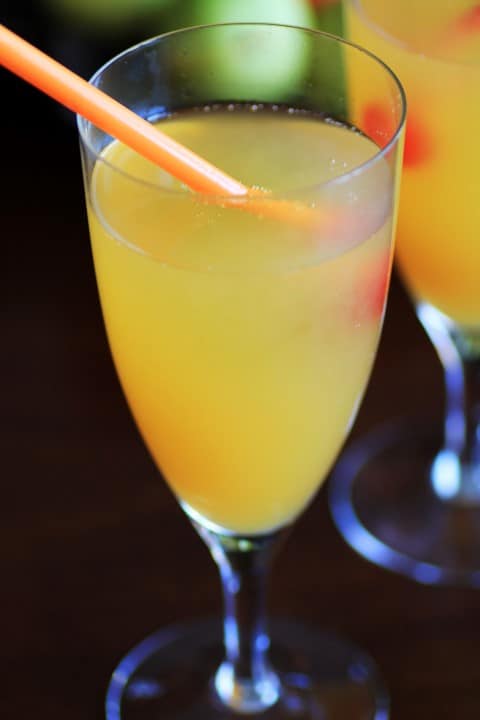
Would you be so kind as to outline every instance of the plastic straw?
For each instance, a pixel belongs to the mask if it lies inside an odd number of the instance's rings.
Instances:
[[[148,122],[5,27],[0,24],[0,64],[115,138],[164,169],[194,191],[208,195],[216,195],[212,201],[222,207],[237,208],[260,217],[267,217],[283,223],[288,223],[312,232],[314,237],[320,231],[334,243],[347,241],[362,231],[366,238],[385,222],[386,212],[381,203],[371,212],[355,218],[355,212],[341,212],[323,207],[309,207],[303,203],[272,198],[267,192],[248,188],[187,148],[175,141]]]
[[[56,100],[164,169],[194,191],[222,195],[244,196],[248,195],[248,188],[171,138],[145,120],[5,27],[0,24],[0,62],[8,69]]]

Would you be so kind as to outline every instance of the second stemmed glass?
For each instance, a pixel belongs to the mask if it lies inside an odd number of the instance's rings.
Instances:
[[[415,304],[417,315],[439,355],[445,374],[446,406],[443,430],[413,425],[383,428],[345,453],[331,484],[331,507],[336,524],[347,541],[360,553],[380,565],[405,574],[424,583],[456,583],[480,586],[480,185],[479,177],[480,145],[478,138],[480,123],[480,6],[471,0],[432,0],[419,3],[414,0],[345,0],[347,35],[385,58],[396,71],[406,89],[409,106],[397,243],[398,266]],[[391,124],[387,109],[372,98],[363,107],[364,122],[383,122],[387,129]]]
[[[222,25],[181,31],[156,38],[127,51],[98,71],[92,82],[218,166],[257,190],[252,201],[197,194],[80,118],[79,124],[90,231],[101,303],[114,360],[134,417],[156,462],[219,567],[224,597],[223,646],[220,622],[169,629],[147,639],[124,658],[113,675],[107,698],[107,720],[223,718],[262,713],[262,718],[385,719],[388,706],[373,663],[359,650],[287,623],[267,627],[264,605],[268,571],[279,542],[315,493],[329,469],[352,422],[370,372],[380,332],[391,265],[394,216],[405,105],[401,86],[385,65],[363,50],[330,36],[298,28],[262,25]],[[389,109],[395,126],[381,151],[357,122],[366,78]],[[343,67],[355,64],[359,79],[340,82]]]

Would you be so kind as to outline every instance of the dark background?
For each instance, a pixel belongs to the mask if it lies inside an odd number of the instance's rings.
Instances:
[[[220,612],[219,586],[212,560],[156,472],[131,420],[110,360],[97,298],[86,225],[77,139],[72,117],[25,84],[1,71],[2,123],[2,262],[6,268],[2,290],[1,454],[3,462],[0,513],[0,718],[24,720],[100,720],[103,716],[103,697],[110,673],[124,652],[153,630],[178,621]],[[352,553],[337,534],[328,515],[325,489],[299,521],[275,568],[271,596],[271,612],[296,617],[315,626],[334,629],[367,650],[376,659],[391,693],[393,720],[477,720],[480,716],[480,597],[477,590],[423,587],[374,567]],[[392,288],[384,333],[372,379],[352,436],[357,437],[388,418],[409,415],[439,416],[444,401],[440,367],[396,278]],[[7,2],[2,19],[6,24],[87,77],[98,65],[127,44],[149,34],[144,27],[119,28],[113,34],[55,16],[45,5]]]

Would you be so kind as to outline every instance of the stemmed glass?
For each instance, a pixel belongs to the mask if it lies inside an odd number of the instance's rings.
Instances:
[[[382,56],[397,72],[406,90],[409,108],[406,136],[397,243],[398,265],[420,321],[437,352],[444,370],[446,398],[443,428],[424,423],[400,423],[373,432],[369,438],[360,441],[345,454],[332,481],[330,503],[335,522],[350,545],[374,562],[425,583],[480,584],[480,184],[478,175],[480,110],[480,5],[470,0],[401,1],[345,0],[347,35]],[[365,122],[374,121],[392,125],[387,110],[372,97],[363,108]],[[408,369],[408,352],[405,348],[405,364]]]
[[[98,71],[91,82],[249,186],[257,186],[253,204],[193,192],[80,117],[79,126],[90,231],[99,292],[113,358],[133,414],[152,456],[220,569],[225,609],[223,624],[211,621],[158,632],[127,654],[114,673],[107,694],[108,720],[143,718],[221,718],[260,713],[266,718],[386,718],[387,701],[374,665],[360,650],[295,624],[278,622],[267,628],[264,606],[269,567],[282,538],[314,495],[328,471],[351,424],[369,376],[381,328],[392,257],[392,237],[405,106],[402,88],[388,68],[369,53],[334,37],[294,27],[237,24],[199,27],[163,35],[126,51]],[[356,122],[367,76],[390,111],[395,126],[381,151]],[[343,69],[354,64],[357,78],[342,82]],[[279,215],[267,212],[273,200]]]

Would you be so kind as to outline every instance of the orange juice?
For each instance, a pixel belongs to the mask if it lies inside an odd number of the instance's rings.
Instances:
[[[414,297],[431,304],[462,326],[480,326],[480,184],[478,166],[480,158],[480,6],[471,0],[424,0],[420,3],[415,0],[347,0],[345,4],[347,33],[352,40],[368,48],[390,65],[406,89],[409,108],[405,144],[405,154],[397,239],[397,255],[402,274]],[[368,117],[377,119],[383,111],[388,126],[388,114],[372,97],[372,103],[364,102],[361,125],[368,133]]]
[[[334,238],[269,217],[248,213],[190,193],[165,173],[114,141],[97,161],[88,195],[89,219],[96,272],[107,330],[118,373],[139,429],[171,488],[189,513],[217,527],[241,534],[265,533],[291,522],[302,511],[325,477],[350,426],[370,372],[380,330],[389,271],[392,227],[390,210],[365,234],[359,224],[337,247]],[[272,108],[230,106],[185,112],[161,122],[163,130],[247,184],[268,188],[288,199],[294,197],[297,187],[314,207],[319,185],[330,180],[337,209],[352,202],[350,185],[334,179],[372,157],[378,148],[371,141],[353,130],[301,113]],[[389,207],[392,178],[383,160],[361,181],[364,201]]]

